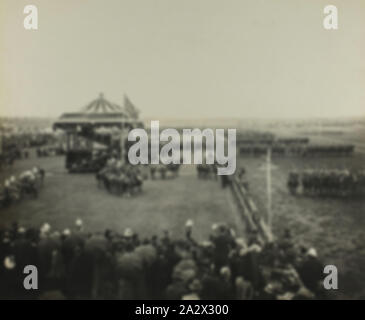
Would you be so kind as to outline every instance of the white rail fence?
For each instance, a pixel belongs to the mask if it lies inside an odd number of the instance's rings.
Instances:
[[[258,210],[256,205],[246,189],[241,183],[238,178],[239,177],[234,177],[231,184],[231,188],[233,195],[236,200],[239,209],[242,217],[246,224],[247,228],[249,232],[258,232],[260,238],[265,242],[269,242],[273,241],[273,237],[272,233],[265,220],[262,214]]]

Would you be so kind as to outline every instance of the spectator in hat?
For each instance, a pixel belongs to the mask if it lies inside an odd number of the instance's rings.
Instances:
[[[301,279],[307,288],[315,293],[319,291],[321,287],[321,285],[323,278],[323,272],[324,266],[318,258],[316,250],[314,248],[310,248],[307,253],[300,265],[298,265],[297,269]]]

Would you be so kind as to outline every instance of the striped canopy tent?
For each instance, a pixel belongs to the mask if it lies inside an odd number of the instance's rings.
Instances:
[[[105,99],[104,95],[101,93],[98,98],[92,101],[78,112],[62,114],[60,118],[54,123],[53,128],[54,130],[59,129],[70,131],[80,131],[86,127],[91,129],[106,128],[119,128],[117,129],[140,127],[142,124],[135,115],[139,113],[137,110],[125,95],[125,105],[122,107]]]

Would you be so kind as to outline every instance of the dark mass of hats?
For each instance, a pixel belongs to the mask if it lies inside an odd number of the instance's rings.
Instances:
[[[196,241],[194,234],[194,221],[188,220],[185,225],[185,237],[177,239],[165,230],[161,236],[142,237],[129,228],[120,233],[109,230],[102,232],[85,232],[83,221],[77,219],[74,227],[60,231],[54,230],[47,222],[37,229],[33,228],[26,229],[15,223],[10,228],[0,230],[0,299],[20,298],[45,299],[229,299],[282,299],[286,300],[324,298],[322,281],[323,275],[323,267],[314,248],[307,248],[294,244],[288,230],[281,238],[269,243],[261,243],[254,233],[246,240],[236,236],[235,232],[224,223],[213,224],[209,238],[204,241]],[[22,285],[24,278],[23,270],[26,265],[38,266],[39,290],[24,290]]]

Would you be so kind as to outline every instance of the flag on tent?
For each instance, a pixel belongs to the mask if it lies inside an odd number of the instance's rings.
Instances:
[[[124,99],[124,106],[125,110],[129,116],[133,119],[138,119],[139,113],[139,111],[129,99],[125,94]]]

